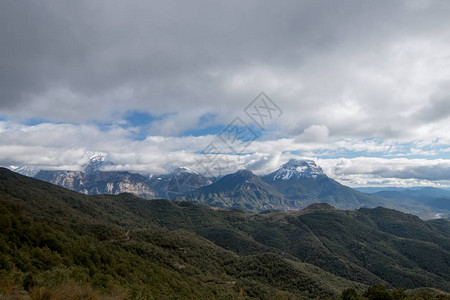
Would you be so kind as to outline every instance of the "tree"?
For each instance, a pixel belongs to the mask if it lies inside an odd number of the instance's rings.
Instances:
[[[407,299],[407,295],[404,290],[400,288],[401,289],[395,289],[391,292],[392,298],[394,300],[396,300]]]
[[[393,300],[392,296],[391,295],[385,286],[379,285],[372,285],[372,286],[368,288],[368,289],[364,294],[364,296],[370,300]]]
[[[359,296],[355,289],[351,288],[349,288],[344,290],[343,291],[341,297],[344,300],[354,300],[359,299]]]
[[[23,281],[23,288],[27,291],[28,291],[33,287],[36,285],[36,281],[33,274],[32,273],[28,273],[25,277]]]

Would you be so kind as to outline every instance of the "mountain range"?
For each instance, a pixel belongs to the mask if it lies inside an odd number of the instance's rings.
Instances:
[[[411,208],[415,205],[416,211],[420,210],[423,211],[428,210],[435,213],[435,217],[450,218],[450,191],[448,190],[430,187],[419,187],[421,188],[408,189],[382,190],[369,194],[376,197],[387,199],[390,203],[395,202],[398,207],[402,206]]]
[[[155,198],[156,194],[150,182],[149,178],[139,174],[122,171],[100,171],[90,172],[78,171],[40,170],[34,177],[34,178],[45,181],[85,194],[112,194],[114,195],[127,192],[148,199]]]
[[[260,212],[266,210],[285,210],[300,209],[316,202],[327,203],[343,209],[352,209],[362,207],[373,207],[383,204],[381,200],[354,190],[339,183],[328,177],[314,161],[306,160],[291,160],[274,172],[262,177],[257,176],[248,170],[241,170],[233,174],[227,175],[212,184],[199,188],[183,198],[196,203],[225,208],[236,208],[251,212]]]
[[[308,205],[316,202],[327,203],[339,209],[353,209],[363,207],[371,207],[382,206],[395,209],[414,214],[426,219],[450,216],[450,195],[439,196],[429,189],[422,190],[421,194],[417,197],[412,194],[419,194],[416,189],[396,194],[392,192],[364,193],[343,185],[327,176],[320,167],[313,160],[291,160],[272,173],[262,176],[257,176],[249,170],[240,170],[235,173],[227,175],[214,181],[188,168],[180,167],[167,174],[149,176],[144,174],[139,174],[122,171],[104,171],[104,166],[112,165],[100,155],[93,155],[89,164],[81,171],[73,171],[43,170],[35,173],[34,177],[85,194],[118,194],[126,192],[146,199],[163,198],[173,200],[187,200],[195,203],[224,208],[234,208],[249,212],[259,212],[267,210],[292,210],[304,208]]]
[[[52,170],[34,170],[31,173],[29,168],[19,168],[18,171],[27,171],[24,175],[31,174],[34,178],[58,185],[74,191],[89,195],[98,194],[109,194],[116,195],[122,193],[130,193],[146,199],[160,198],[173,199],[182,194],[191,190],[211,183],[211,180],[187,168],[181,167],[174,169],[172,173],[154,176],[150,176],[126,171],[103,171],[103,167],[113,165],[101,155],[92,155],[88,164],[80,171]]]
[[[424,221],[417,217],[381,207],[352,210],[340,210],[324,203],[312,204],[301,210],[291,211],[269,211],[259,214],[252,214],[236,210],[219,209],[187,202],[163,200],[145,200],[129,194],[109,195],[84,195],[0,168],[0,297],[19,299],[97,299],[101,298],[128,299],[148,298],[163,299],[336,299],[342,294],[363,294],[369,299],[382,299],[373,295],[390,293],[383,287],[404,289],[391,292],[402,299],[448,299],[450,290],[450,222],[444,219]],[[239,174],[250,184],[263,184],[244,171]],[[243,178],[235,178],[238,183]]]
[[[188,168],[184,167],[179,167],[174,169],[171,173],[155,176],[151,176],[149,184],[155,191],[158,197],[168,199],[175,199],[175,198],[198,188],[208,185],[212,183],[212,181],[204,176]]]

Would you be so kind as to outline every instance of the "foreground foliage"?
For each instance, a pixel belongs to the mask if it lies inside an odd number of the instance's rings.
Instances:
[[[355,291],[357,297],[364,296],[368,286],[374,284],[411,289],[427,286],[444,291],[450,291],[448,223],[433,224],[391,210],[373,209],[354,211],[338,211],[323,205],[314,206],[300,212],[268,212],[257,216],[239,211],[219,211],[189,203],[160,200],[146,201],[130,195],[108,196],[86,196],[0,169],[0,294],[2,298],[61,299],[271,299],[339,298],[345,290]],[[429,297],[439,297],[439,292]]]

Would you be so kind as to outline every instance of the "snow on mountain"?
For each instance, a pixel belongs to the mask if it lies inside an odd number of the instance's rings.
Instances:
[[[32,177],[36,175],[39,171],[39,169],[31,168],[33,167],[23,166],[9,166],[9,169],[14,172],[16,172],[20,174],[25,176]]]
[[[280,169],[276,171],[274,175],[273,180],[288,180],[292,178],[316,178],[320,176],[326,176],[323,171],[321,167],[317,165],[313,160],[300,160],[290,159],[286,164],[282,165]]]
[[[198,175],[199,174],[195,171],[189,168],[185,167],[177,167],[177,169],[176,167],[172,173],[175,174],[186,173]]]
[[[185,193],[198,188],[212,183],[211,180],[191,169],[186,167],[177,167],[171,172],[167,174],[151,176],[150,179],[152,186],[162,198],[174,199],[179,196]]]
[[[90,174],[92,174],[99,170],[104,166],[108,165],[112,165],[112,163],[106,160],[106,158],[107,154],[100,152],[93,152],[87,151],[86,153],[89,159],[89,162],[84,168],[85,173]]]
[[[191,191],[203,186],[210,184],[211,180],[186,167],[178,167],[173,171],[167,187],[167,195],[169,199],[174,199],[178,196],[180,196],[187,192]]]
[[[113,163],[106,160],[107,153],[86,151],[85,155],[87,156],[88,162],[80,167],[82,171],[88,174],[92,174],[99,170],[103,167],[108,165],[112,165]],[[25,176],[32,177],[36,176],[41,170],[48,170],[44,167],[40,166],[31,166],[24,165],[20,166],[9,166],[8,168],[13,171]]]

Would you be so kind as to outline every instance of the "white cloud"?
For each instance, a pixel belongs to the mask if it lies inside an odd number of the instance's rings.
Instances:
[[[329,131],[327,126],[323,125],[311,125],[310,127],[306,128],[302,134],[296,138],[296,141],[301,142],[314,142],[318,143],[327,141],[329,135]]]
[[[30,167],[49,169],[63,169],[78,170],[88,162],[88,151],[99,151],[107,154],[107,159],[114,163],[108,170],[126,170],[145,173],[165,173],[177,166],[186,166],[201,172],[206,172],[198,162],[200,161],[211,169],[215,166],[200,152],[212,141],[218,141],[216,136],[180,137],[150,136],[141,141],[130,139],[127,129],[112,126],[103,131],[92,125],[54,124],[41,124],[34,126],[28,126],[2,121],[0,125],[0,140],[5,141],[0,147],[0,160],[4,166],[26,165]],[[275,170],[290,158],[314,158],[329,176],[349,185],[356,186],[364,186],[372,184],[397,185],[407,186],[414,185],[446,185],[450,180],[450,159],[417,159],[402,157],[403,152],[396,152],[402,145],[385,144],[381,141],[367,140],[330,141],[320,144],[307,142],[301,143],[292,138],[269,140],[258,139],[250,145],[248,154],[239,156],[232,153],[219,155],[221,162],[228,162],[226,166],[222,164],[221,174],[231,173],[240,168],[248,168],[258,174],[266,174]],[[329,154],[352,153],[393,153],[391,158],[357,156],[352,158],[330,158]],[[416,147],[431,147],[429,142],[416,142]]]

